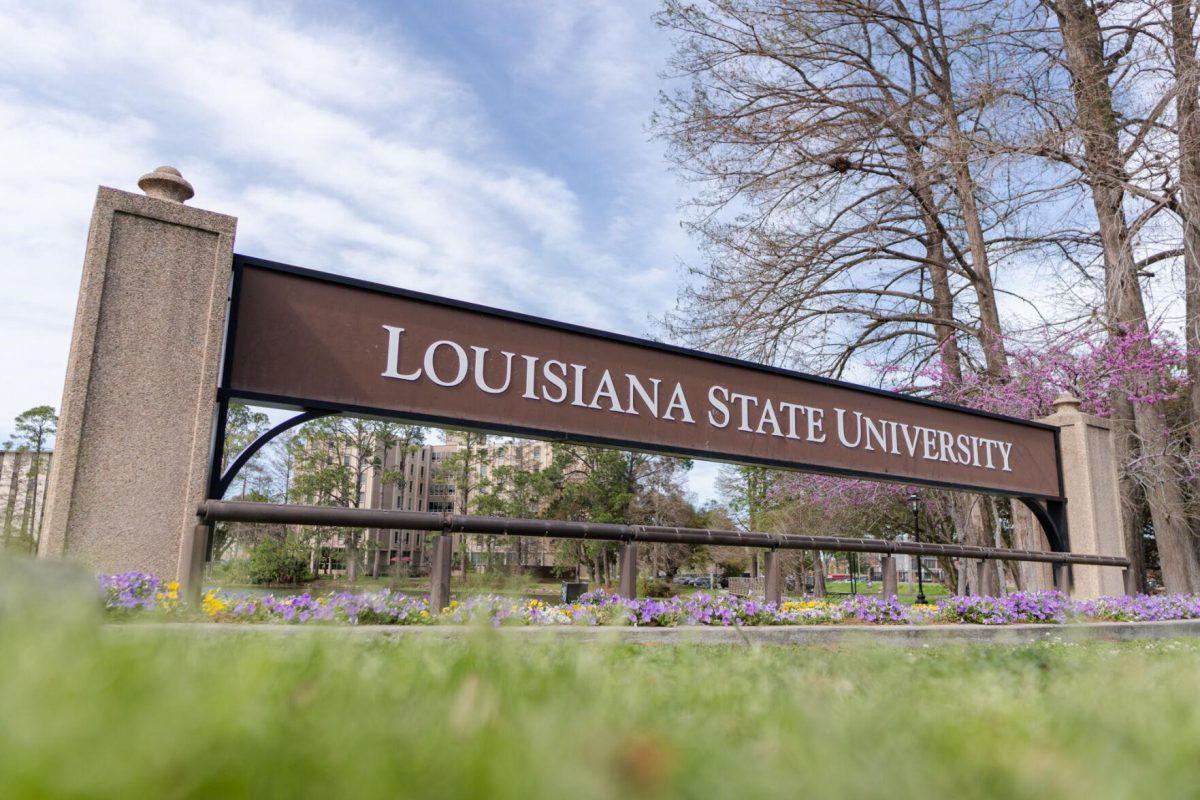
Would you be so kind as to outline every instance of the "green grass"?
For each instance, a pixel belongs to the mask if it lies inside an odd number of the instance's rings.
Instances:
[[[427,594],[429,590],[429,577],[377,577],[363,576],[354,581],[326,577],[292,586],[262,586],[241,582],[224,581],[211,577],[205,580],[205,588],[220,589],[228,593],[271,594],[279,596],[307,593],[318,595],[330,592],[375,592],[385,589],[416,595]],[[485,575],[470,573],[466,576],[454,573],[451,583],[452,592],[459,597],[486,594],[520,598],[537,598],[547,601],[556,601],[560,594],[561,581],[540,581],[521,575]]]
[[[341,579],[324,578],[291,587],[263,587],[208,578],[206,588],[220,589],[229,594],[268,594],[283,595],[307,593],[317,595],[335,591],[370,592],[388,589],[414,595],[423,595],[429,592],[429,579],[425,577],[404,577],[400,578],[364,576],[353,582]],[[518,598],[537,598],[547,602],[557,602],[560,595],[561,581],[540,581],[521,575],[491,575],[470,573],[465,577],[456,573],[453,577],[451,587],[453,596],[461,598],[473,595],[487,594]],[[826,587],[831,599],[840,599],[851,594],[851,581],[828,581]],[[940,584],[930,582],[925,584],[925,594],[930,603],[949,595],[948,590]],[[855,588],[859,595],[881,595],[882,583],[876,582],[856,581]],[[898,586],[898,599],[905,604],[911,604],[915,599],[916,587],[903,583]],[[705,588],[672,584],[671,593],[683,596],[712,590]],[[606,587],[616,592],[616,584]],[[784,593],[790,598],[798,595]],[[590,588],[599,588],[593,583]]]
[[[928,601],[933,602],[950,595],[949,590],[941,584],[930,581],[924,584],[924,592]],[[826,592],[835,599],[851,593],[852,583],[847,581],[826,581]],[[914,602],[917,589],[916,584],[900,583],[897,587],[897,597],[901,603],[910,604]],[[854,585],[858,595],[870,595],[879,596],[882,592],[882,583],[876,582],[857,581]]]
[[[458,641],[360,639],[317,628],[281,638],[246,630],[226,636],[140,625],[103,629],[95,612],[58,591],[9,593],[0,592],[0,795],[13,798],[237,798],[290,797],[487,798],[796,797],[882,798],[1191,797],[1200,783],[1200,647],[1194,642],[918,649],[662,646],[569,643],[481,629]]]

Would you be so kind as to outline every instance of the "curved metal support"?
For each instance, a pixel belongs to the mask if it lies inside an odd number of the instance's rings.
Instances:
[[[261,435],[243,450],[231,463],[214,486],[212,494],[214,499],[222,499],[239,472],[260,449],[277,436],[287,430],[304,423],[327,416],[334,415],[338,412],[323,410],[307,410],[276,425]]]
[[[1046,535],[1051,550],[1057,552],[1070,552],[1069,538],[1066,521],[1065,502],[1061,500],[1042,501],[1027,497],[1018,498],[1031,511],[1041,526]]]

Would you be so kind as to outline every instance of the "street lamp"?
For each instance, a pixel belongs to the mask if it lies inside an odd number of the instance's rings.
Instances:
[[[914,539],[919,545],[920,542],[919,514],[920,508],[920,497],[916,492],[912,492],[908,497],[908,503],[913,515]],[[926,605],[927,601],[923,591],[923,571],[922,558],[921,554],[916,554],[917,564],[918,592],[915,603]]]

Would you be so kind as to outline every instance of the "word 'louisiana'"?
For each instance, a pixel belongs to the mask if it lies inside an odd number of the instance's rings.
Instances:
[[[387,343],[384,378],[412,382],[425,380],[439,387],[454,388],[469,382],[486,395],[518,394],[525,401],[569,405],[611,413],[653,417],[663,421],[736,430],[748,434],[798,440],[820,445],[835,442],[841,447],[1009,472],[1012,442],[872,417],[857,411],[832,406],[832,431],[826,409],[779,398],[762,397],[718,384],[708,387],[698,423],[684,385],[676,380],[664,385],[663,378],[595,368],[542,355],[523,354],[444,339],[431,342],[417,360],[405,361],[403,347],[404,327],[385,324]]]

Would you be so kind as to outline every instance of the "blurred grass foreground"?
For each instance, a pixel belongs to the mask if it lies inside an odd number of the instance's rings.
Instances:
[[[902,649],[785,647],[645,646],[512,639],[487,628],[453,641],[348,637],[328,629],[297,629],[288,637],[142,626],[104,627],[91,577],[56,573],[0,562],[0,796],[7,798],[477,797],[486,798],[761,797],[1192,797],[1200,783],[1200,649],[1192,642]]]

